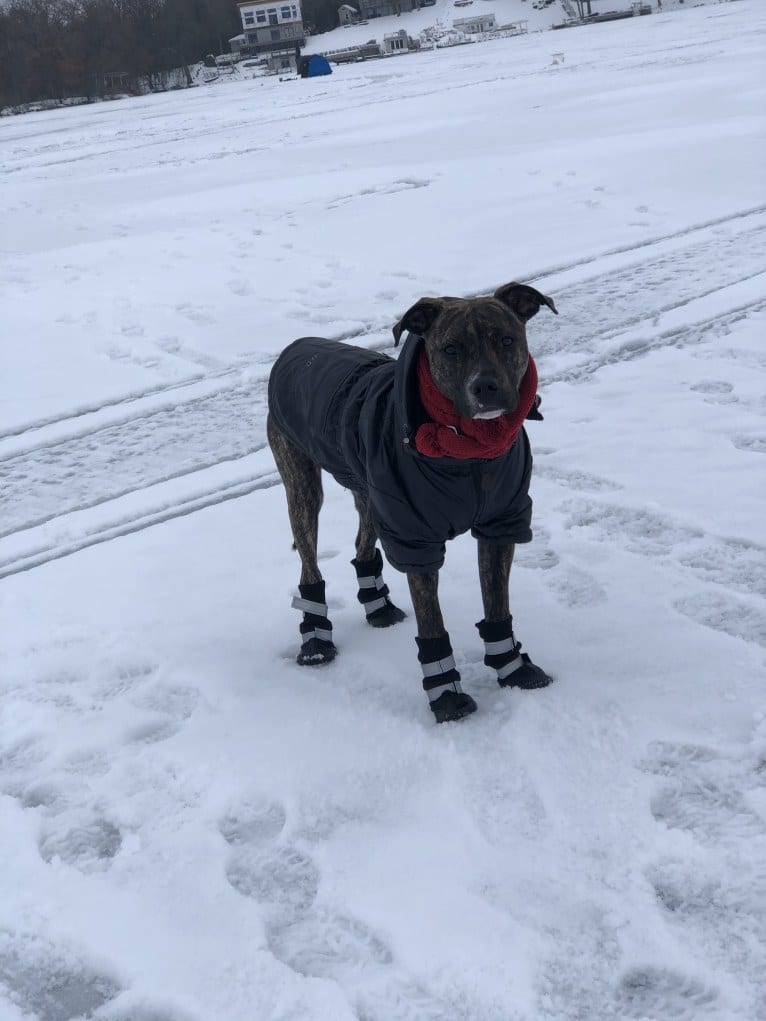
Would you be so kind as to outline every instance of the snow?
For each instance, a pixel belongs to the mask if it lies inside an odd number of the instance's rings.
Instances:
[[[535,0],[473,0],[467,5],[456,5],[454,0],[435,0],[434,5],[401,14],[372,19],[359,24],[340,26],[336,29],[306,38],[305,53],[330,52],[376,40],[382,47],[384,35],[404,29],[412,39],[417,39],[420,33],[432,30],[447,32],[451,30],[455,20],[494,14],[498,29],[511,24],[526,23],[526,31],[532,33],[547,31],[554,25],[564,24],[570,20],[570,15],[561,0],[555,0],[549,6],[539,9],[535,7]],[[631,10],[635,0],[592,0],[592,14]],[[675,12],[684,13],[683,0],[664,0],[662,13],[657,8],[657,0],[643,0],[650,3],[653,12],[661,16]],[[555,51],[568,44],[570,32],[547,38]],[[693,0],[697,5],[727,3],[733,0]],[[571,11],[576,11],[576,0],[570,0]],[[587,26],[589,30],[601,26]]]
[[[372,19],[363,23],[343,26],[331,31],[308,37],[306,43],[306,52],[329,52],[353,45],[360,45],[374,39],[382,45],[385,35],[405,29],[411,38],[416,39],[420,33],[429,29],[451,30],[454,20],[477,15],[485,16],[494,13],[497,26],[525,21],[529,32],[548,30],[555,23],[566,21],[566,13],[558,2],[543,10],[536,10],[528,0],[476,0],[469,6],[454,6],[454,0],[436,0],[435,5],[402,14]],[[629,0],[612,0],[608,8],[618,10],[630,6]]]
[[[272,78],[1,120],[0,621],[0,1020],[5,1021],[539,1021],[752,1021],[766,1017],[766,785],[763,469],[766,204],[763,197],[766,9],[756,0],[741,1],[338,68],[330,78],[282,82]],[[517,277],[554,296],[560,317],[538,315],[527,330],[540,374],[545,421],[528,427],[535,456],[535,542],[518,550],[511,583],[515,628],[527,651],[558,679],[544,692],[498,690],[473,627],[481,612],[473,541],[451,542],[439,590],[458,665],[480,711],[459,725],[434,726],[420,684],[412,619],[385,633],[364,625],[349,564],[356,525],[350,496],[328,480],[319,543],[340,656],[321,672],[297,667],[298,619],[289,602],[299,578],[282,493],[265,439],[265,383],[273,357],[296,335],[319,334],[392,351],[391,326],[421,294],[483,294]],[[395,602],[408,608],[406,579],[386,569]]]

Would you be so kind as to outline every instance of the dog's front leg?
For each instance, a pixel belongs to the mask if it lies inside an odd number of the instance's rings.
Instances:
[[[509,578],[515,550],[515,544],[498,545],[489,543],[480,539],[478,543],[479,573],[482,598],[486,621],[493,622],[504,620],[510,616],[509,593]]]
[[[438,723],[457,720],[475,711],[477,707],[473,699],[462,691],[459,673],[456,668],[449,636],[445,629],[438,597],[438,572],[424,574],[414,573],[407,574],[418,630],[417,642],[419,659],[423,673],[423,685],[429,699],[430,706]]]
[[[510,610],[509,581],[515,548],[515,544],[495,544],[479,539],[478,551],[480,582],[485,618],[476,625],[485,644],[484,663],[497,671],[497,680],[501,687],[512,686],[528,689],[547,686],[553,680],[542,669],[533,664],[527,654],[521,652],[521,644],[515,638]]]

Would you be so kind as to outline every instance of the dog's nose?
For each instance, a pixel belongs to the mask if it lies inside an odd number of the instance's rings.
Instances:
[[[491,403],[497,399],[498,391],[498,383],[496,377],[487,373],[482,373],[475,378],[470,386],[471,395],[480,403]]]

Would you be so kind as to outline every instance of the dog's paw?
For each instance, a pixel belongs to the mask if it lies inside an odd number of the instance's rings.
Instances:
[[[297,656],[296,660],[299,665],[308,665],[313,666],[326,664],[334,660],[337,653],[337,649],[333,642],[316,638],[312,638],[303,644]]]
[[[476,711],[477,705],[473,698],[466,693],[446,690],[436,699],[430,702],[430,707],[438,723],[457,721]]]
[[[500,687],[516,687],[526,690],[536,689],[545,687],[552,683],[553,678],[545,673],[542,669],[532,663],[527,653],[520,653],[524,664],[502,679],[497,679]]]
[[[367,622],[372,626],[378,628],[386,628],[402,621],[406,618],[406,613],[392,603],[387,599],[386,604],[367,616]]]

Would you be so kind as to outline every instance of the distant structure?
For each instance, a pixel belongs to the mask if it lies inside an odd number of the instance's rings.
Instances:
[[[362,19],[367,20],[380,17],[402,14],[418,9],[419,5],[418,0],[358,0],[359,7]]]
[[[473,16],[453,20],[453,27],[467,35],[495,32],[497,28],[495,13],[483,14],[477,14]]]
[[[413,40],[409,38],[406,30],[401,29],[396,32],[390,33],[384,35],[383,53],[386,55],[409,52],[414,46]]]
[[[630,8],[617,11],[610,10],[599,13],[593,11],[592,4],[601,0],[560,0],[569,20],[559,24],[554,24],[551,28],[558,29],[583,24],[591,24],[600,22],[626,19],[631,17],[648,15],[652,13],[651,1],[645,0],[633,0]],[[661,0],[659,1],[657,10],[661,10]]]
[[[349,4],[343,4],[338,9],[338,17],[340,26],[355,24],[360,20],[360,15],[358,10]]]
[[[231,50],[243,57],[256,56],[265,58],[274,70],[296,67],[298,50],[306,43],[300,0],[285,0],[279,3],[272,0],[241,0],[237,3],[244,32],[230,40]]]

